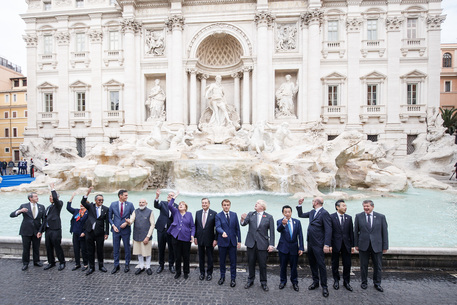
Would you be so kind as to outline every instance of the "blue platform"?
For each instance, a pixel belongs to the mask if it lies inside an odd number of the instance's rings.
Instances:
[[[35,180],[35,178],[31,178],[30,175],[5,175],[0,177],[4,180],[0,183],[0,188],[6,187],[15,186],[26,183],[27,184],[28,184]]]

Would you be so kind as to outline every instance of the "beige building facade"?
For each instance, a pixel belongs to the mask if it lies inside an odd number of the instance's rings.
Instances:
[[[457,46],[456,42],[451,44],[441,44],[441,57],[442,55],[440,90],[440,103],[441,107],[450,109],[451,108],[457,108],[457,65],[456,61],[457,55]]]

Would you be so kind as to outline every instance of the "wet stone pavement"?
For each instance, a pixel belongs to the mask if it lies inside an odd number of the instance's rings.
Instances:
[[[120,271],[114,275],[110,274],[112,263],[105,263],[108,273],[103,273],[97,270],[89,276],[79,270],[71,271],[75,263],[69,262],[63,271],[58,271],[56,267],[46,271],[30,263],[29,270],[21,271],[22,263],[19,259],[0,258],[1,277],[0,286],[0,304],[110,304],[197,304],[289,304],[403,304],[457,304],[457,271],[427,270],[384,270],[382,285],[384,289],[383,293],[376,291],[370,282],[367,290],[360,289],[360,274],[356,269],[350,279],[354,292],[347,291],[340,282],[340,290],[334,290],[330,270],[328,270],[329,282],[329,298],[323,298],[321,288],[311,291],[306,288],[312,283],[309,267],[303,266],[299,269],[299,292],[295,292],[289,282],[283,290],[279,290],[279,266],[268,267],[268,285],[271,291],[265,292],[261,289],[257,274],[255,284],[249,289],[243,289],[247,275],[245,265],[239,266],[236,287],[231,288],[228,277],[222,286],[218,286],[219,269],[215,270],[212,281],[199,281],[199,271],[195,265],[191,266],[190,278],[175,280],[167,268],[160,274],[155,273],[157,265],[152,266],[154,273],[149,277],[145,272],[135,276],[134,263],[129,273],[123,273],[123,264]],[[370,269],[369,280],[372,273]]]

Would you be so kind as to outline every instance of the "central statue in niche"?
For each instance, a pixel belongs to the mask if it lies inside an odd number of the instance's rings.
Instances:
[[[203,113],[200,119],[198,127],[200,131],[207,133],[212,142],[216,144],[221,144],[233,137],[236,131],[240,129],[240,120],[239,115],[233,105],[226,102],[224,89],[222,85],[222,77],[218,74],[215,78],[215,82],[206,87],[205,94],[205,98],[208,106]]]

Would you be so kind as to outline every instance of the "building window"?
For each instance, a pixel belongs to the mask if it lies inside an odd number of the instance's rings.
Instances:
[[[367,22],[367,40],[377,40],[377,19],[368,19]]]
[[[417,29],[418,19],[416,18],[408,18],[407,21],[407,38],[410,39],[416,39],[417,37]]]
[[[80,157],[84,157],[86,152],[85,143],[85,138],[76,138],[76,146],[77,152]]]
[[[418,84],[416,83],[409,83],[411,84],[407,84],[407,104],[412,105],[413,105],[417,104],[418,86]]]
[[[17,112],[16,111],[12,111],[12,118],[16,118],[17,116]]]
[[[119,32],[117,31],[110,31],[109,34],[109,50],[119,50]]]
[[[28,117],[28,112],[26,109],[24,112],[24,117],[28,118],[26,117]]]
[[[378,95],[378,85],[372,84],[368,84],[367,87],[367,105],[378,105],[377,99]]]
[[[47,112],[53,112],[53,93],[44,93],[44,111]]]
[[[338,85],[329,85],[328,88],[328,106],[337,106],[338,104]]]
[[[339,136],[337,135],[328,135],[327,137],[327,141],[331,141],[337,138]]]
[[[17,94],[13,94],[13,102],[17,102]]]
[[[76,0],[76,7],[84,7],[84,0]]]
[[[77,33],[75,38],[76,46],[76,52],[84,52],[85,50],[85,33]]]
[[[9,138],[10,134],[9,133],[9,128],[5,128],[4,131],[4,136],[7,138]]]
[[[12,137],[18,137],[18,135],[17,128],[15,127],[13,127],[12,132],[13,130]]]
[[[19,80],[17,79],[15,80],[14,81],[14,85],[12,86],[16,87],[19,87]]]
[[[110,110],[119,110],[119,91],[110,91]]]
[[[9,147],[5,147],[5,151],[4,149],[5,153],[10,153],[10,148]]]
[[[28,80],[24,79],[22,81],[23,86],[26,87],[27,85],[27,81]]]
[[[43,7],[45,11],[51,10],[51,1],[45,1],[47,2],[43,2]]]
[[[378,135],[367,135],[367,140],[373,142],[377,142],[378,140]]]
[[[449,53],[445,53],[443,56],[443,67],[446,68],[451,68],[452,66],[452,55]]]
[[[9,112],[4,112],[4,118],[7,119],[9,118]]]
[[[115,141],[119,139],[116,137],[111,137],[113,138],[109,138],[109,143],[111,144],[115,142]]]
[[[444,91],[447,92],[451,92],[451,81],[445,81],[444,87]]]
[[[9,103],[9,95],[7,95],[9,94],[5,95],[5,103]]]
[[[44,35],[43,38],[43,54],[46,55],[50,55],[52,54],[53,44],[53,39],[52,35]]]
[[[328,21],[328,41],[338,41],[338,21],[334,20],[336,21]]]
[[[407,135],[407,153],[408,155],[412,154],[415,150],[415,147],[413,145],[413,141],[416,140],[417,136],[418,135]]]
[[[86,103],[85,92],[78,92],[76,93],[77,101],[77,111],[86,111]]]

